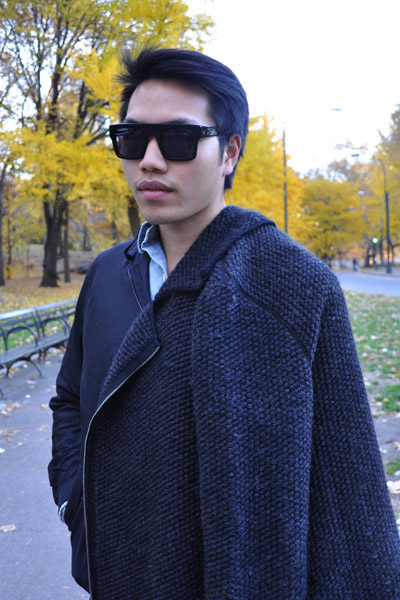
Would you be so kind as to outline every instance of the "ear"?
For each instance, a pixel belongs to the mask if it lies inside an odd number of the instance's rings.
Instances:
[[[224,150],[222,164],[223,162],[223,175],[226,176],[231,174],[234,169],[237,162],[239,158],[239,155],[242,144],[240,136],[237,134],[232,134],[227,145]]]

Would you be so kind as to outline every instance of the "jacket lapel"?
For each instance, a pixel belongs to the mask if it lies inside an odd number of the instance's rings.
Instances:
[[[148,303],[139,316],[132,324],[114,357],[109,370],[105,379],[99,399],[99,406],[111,395],[117,391],[126,381],[158,351],[159,345],[154,325],[153,308],[153,303]]]

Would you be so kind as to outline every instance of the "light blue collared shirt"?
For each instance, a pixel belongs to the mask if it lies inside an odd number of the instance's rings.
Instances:
[[[162,246],[160,238],[158,225],[154,225],[146,221],[141,226],[138,233],[137,244],[138,250],[140,253],[147,252],[150,258],[149,267],[149,279],[150,293],[152,301],[161,287],[168,277],[167,264],[166,258]]]

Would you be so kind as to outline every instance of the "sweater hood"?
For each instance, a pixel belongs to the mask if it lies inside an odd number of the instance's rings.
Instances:
[[[236,206],[231,205],[224,208],[204,230],[196,240],[172,272],[157,296],[157,300],[173,291],[192,291],[201,288],[215,266],[227,253],[236,242],[250,232],[258,228],[268,226],[276,227],[275,223],[266,217],[255,211],[246,210]]]

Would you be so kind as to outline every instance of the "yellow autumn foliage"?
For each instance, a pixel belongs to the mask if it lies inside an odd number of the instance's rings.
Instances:
[[[318,177],[304,183],[303,194],[303,208],[304,220],[307,224],[308,235],[304,242],[311,251],[321,258],[326,260],[332,258],[339,251],[343,251],[355,244],[361,243],[364,228],[357,185],[348,181],[337,181]]]
[[[280,229],[284,229],[285,218],[284,203],[284,176],[282,140],[278,136],[272,126],[272,122],[266,115],[250,119],[250,127],[243,159],[239,163],[235,177],[233,188],[227,195],[227,201],[243,207],[260,211],[274,221]],[[302,181],[292,169],[288,167],[287,172],[288,206],[288,232],[294,239],[302,239],[305,235],[305,227],[302,217],[302,208],[301,199]]]
[[[145,44],[156,45],[167,45],[173,47],[183,47],[201,50],[214,24],[210,16],[203,14],[199,14],[192,17],[188,14],[188,6],[185,2],[178,0],[128,0],[123,10],[123,21],[127,23],[132,22],[133,26],[124,32],[126,39],[134,40],[138,49]]]

